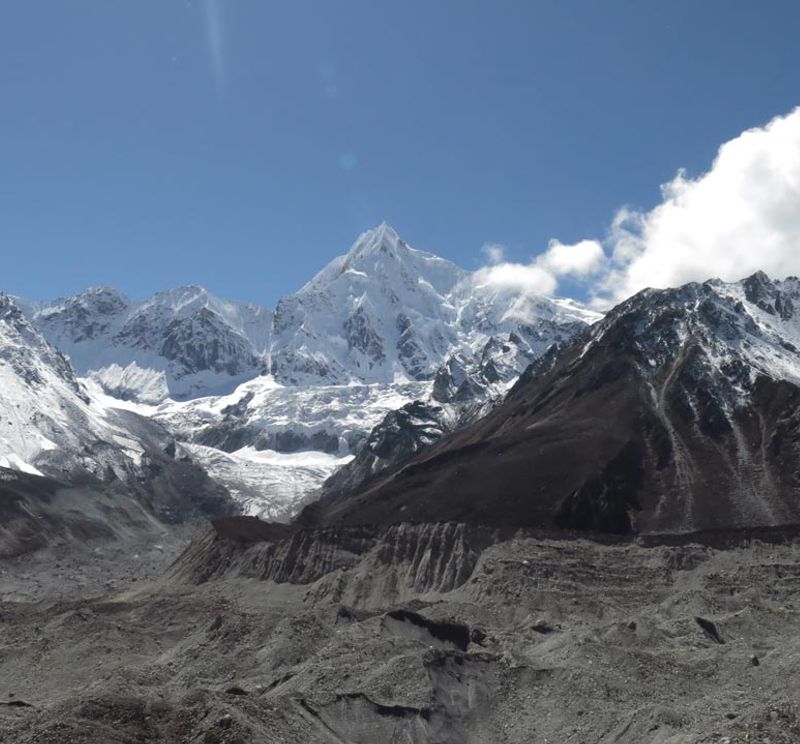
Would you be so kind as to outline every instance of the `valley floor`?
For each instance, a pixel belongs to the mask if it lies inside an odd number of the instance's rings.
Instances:
[[[725,551],[698,546],[654,547],[518,538],[485,548],[466,582],[446,592],[417,592],[412,572],[389,564],[385,545],[376,545],[352,568],[335,570],[308,584],[275,583],[234,572],[195,586],[179,568],[156,580],[96,599],[5,601],[0,606],[0,742],[7,744],[178,742],[262,742],[272,744],[734,744],[800,742],[800,544],[770,545],[759,543]]]
[[[42,549],[11,558],[0,559],[0,603],[71,601],[104,595],[130,588],[140,582],[147,582],[159,577],[189,544],[193,535],[202,528],[199,519],[187,524],[162,526],[160,533],[120,536],[112,540],[63,543],[57,543]]]

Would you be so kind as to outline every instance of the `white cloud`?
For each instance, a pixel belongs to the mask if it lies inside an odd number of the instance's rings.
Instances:
[[[526,293],[541,295],[548,295],[553,293],[557,286],[557,280],[551,273],[534,264],[530,265],[510,263],[502,263],[480,269],[476,273],[475,278],[478,284],[493,286],[499,289],[508,289]]]
[[[543,295],[553,294],[557,288],[560,277],[568,276],[584,278],[599,272],[607,260],[600,242],[592,240],[584,240],[570,246],[553,239],[549,245],[548,250],[534,259],[528,264],[510,263],[504,262],[505,254],[504,246],[494,243],[483,244],[482,251],[490,265],[478,271],[477,278],[480,283],[527,293]]]
[[[504,245],[497,243],[486,243],[482,246],[481,251],[486,258],[490,265],[495,265],[504,262],[506,249]]]
[[[603,241],[582,240],[570,246],[553,239],[547,250],[526,265],[502,263],[503,252],[483,251],[493,265],[479,271],[485,282],[541,294],[552,294],[557,290],[560,277],[569,277],[583,282],[592,304],[599,308],[607,307],[646,287],[666,287],[713,278],[735,281],[762,269],[774,279],[800,274],[800,107],[785,116],[777,117],[762,127],[750,129],[722,145],[708,172],[694,179],[681,172],[662,188],[662,202],[650,211],[639,211],[624,207],[618,210]]]
[[[551,240],[547,251],[536,259],[536,265],[547,270],[557,277],[563,276],[584,277],[597,273],[604,265],[606,258],[602,245],[597,240],[583,240],[571,245],[564,244],[557,240]]]
[[[786,116],[775,118],[764,127],[751,129],[722,145],[709,171],[694,180],[680,170],[674,180],[662,187],[662,202],[648,213],[622,209],[617,213],[605,242],[611,255],[610,263],[604,276],[592,289],[598,304],[619,301],[647,286],[664,287],[716,277],[734,281],[760,269],[775,278],[800,274],[800,111],[799,107]]]

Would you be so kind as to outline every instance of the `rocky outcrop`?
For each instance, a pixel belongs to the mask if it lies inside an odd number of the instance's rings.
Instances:
[[[449,426],[448,417],[443,408],[419,401],[415,401],[387,414],[358,447],[354,459],[334,473],[323,485],[323,493],[344,493],[359,487],[372,478],[387,470],[399,466],[426,447],[439,440]]]
[[[223,372],[231,376],[238,376],[259,367],[260,359],[253,351],[252,346],[246,338],[235,331],[210,309],[204,308],[197,313],[191,316],[174,320],[165,328],[159,352],[164,358],[178,364],[187,375],[208,370],[219,373]]]
[[[501,532],[454,523],[426,524],[396,524],[384,529],[366,526],[352,528],[304,529],[295,525],[273,525],[251,518],[238,517],[214,522],[213,527],[195,541],[171,568],[171,578],[198,584],[230,576],[241,576],[280,583],[317,584],[315,591],[329,594],[352,606],[390,603],[410,593],[420,594],[451,591],[469,579],[483,549],[499,539]]]

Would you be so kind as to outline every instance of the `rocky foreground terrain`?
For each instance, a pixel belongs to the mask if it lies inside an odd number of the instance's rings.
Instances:
[[[266,742],[277,744],[503,743],[738,744],[742,742],[786,743],[799,741],[800,646],[798,642],[800,545],[789,533],[746,539],[736,534],[650,546],[643,539],[612,542],[491,530],[454,524],[346,528],[307,532],[230,517],[200,536],[163,577],[94,599],[1,603],[0,608],[0,739],[3,743]]]

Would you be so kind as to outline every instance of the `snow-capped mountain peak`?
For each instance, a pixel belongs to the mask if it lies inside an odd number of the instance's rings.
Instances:
[[[418,250],[408,245],[391,226],[384,222],[375,228],[365,231],[356,241],[345,256],[344,268],[357,270],[362,267],[368,266],[377,259],[389,263],[393,263],[409,268],[413,262],[422,260],[434,265],[438,264],[451,270],[456,269],[453,264],[433,254]]]
[[[357,286],[360,279],[387,285],[405,283],[411,285],[417,283],[430,284],[438,293],[445,294],[469,274],[453,263],[433,254],[418,250],[408,245],[391,226],[384,222],[375,228],[366,231],[358,237],[347,253],[333,260],[296,294],[300,295],[323,291],[334,283],[353,281]]]
[[[541,353],[552,343],[563,341],[578,328],[598,317],[585,310],[507,289],[487,287],[477,282],[473,275],[449,261],[409,246],[390,225],[384,223],[361,234],[347,253],[334,260],[295,294],[281,300],[276,310],[270,371],[280,383],[299,384],[432,380],[441,366],[456,354],[461,363],[478,363],[481,352],[491,337],[513,333],[528,337],[526,354],[514,366],[527,366],[529,355]]]
[[[396,230],[385,221],[377,226],[362,233],[349,250],[346,257],[349,261],[371,253],[382,252],[388,255],[397,250],[414,251],[400,237]]]
[[[47,303],[21,302],[26,314],[49,341],[66,354],[79,374],[92,378],[107,392],[117,397],[155,404],[169,397],[182,398],[231,388],[263,371],[271,333],[272,315],[266,308],[221,300],[200,286],[189,285],[159,292],[144,302],[134,302],[115,289],[92,288],[73,296]]]
[[[271,371],[280,382],[295,384],[366,382],[383,382],[426,379],[431,377],[455,340],[451,331],[457,313],[447,296],[468,274],[451,262],[408,246],[391,227],[385,223],[360,235],[347,253],[335,259],[295,294],[281,299],[276,308]]]

